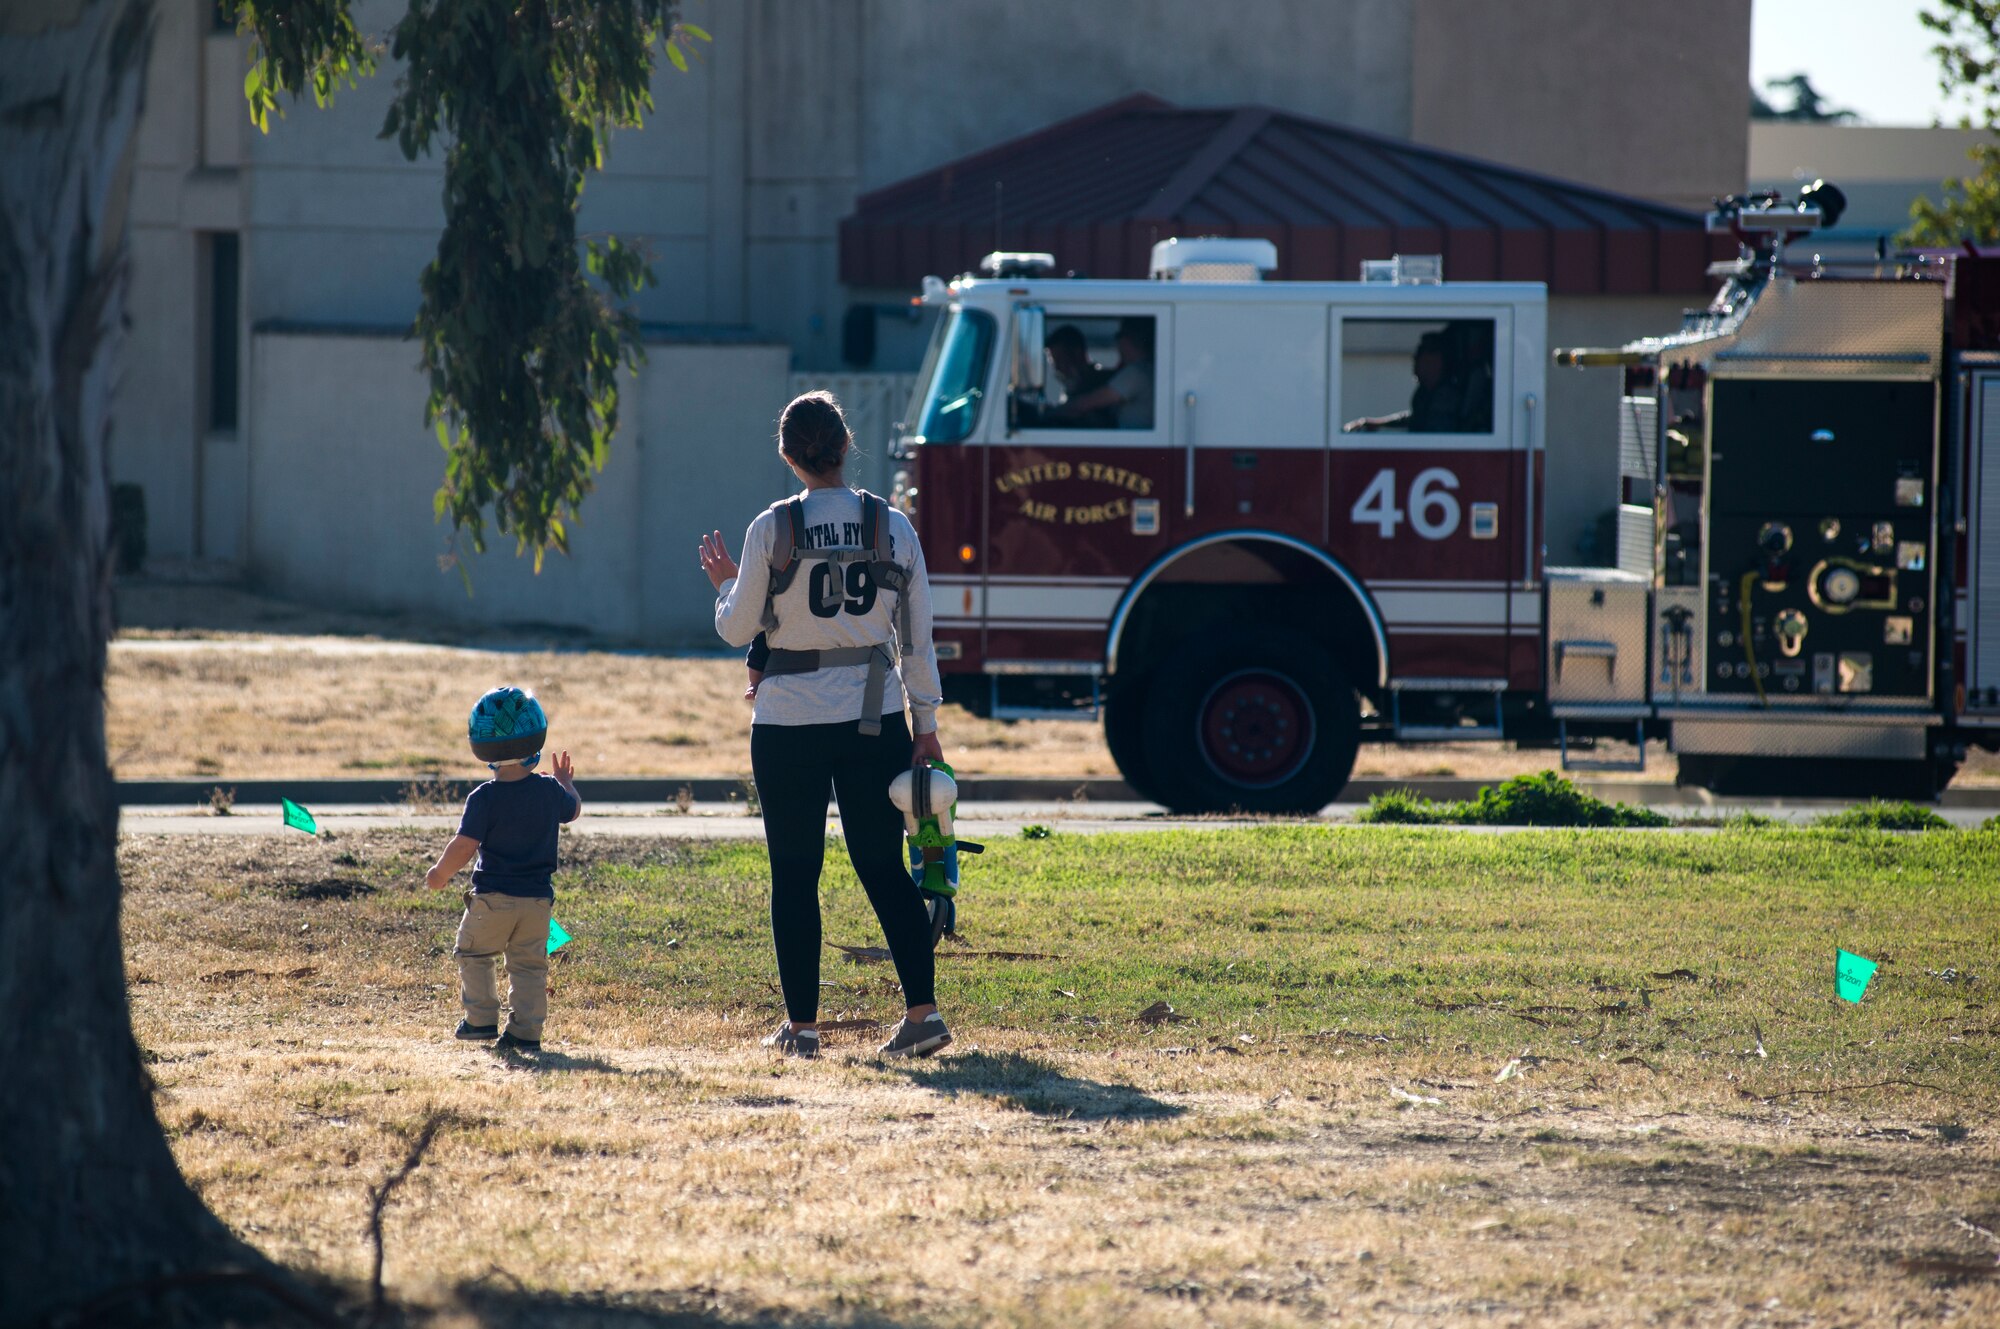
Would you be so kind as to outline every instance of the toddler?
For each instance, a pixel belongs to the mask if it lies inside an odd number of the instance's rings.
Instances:
[[[483,694],[470,715],[468,735],[475,756],[487,762],[495,776],[468,795],[459,829],[425,879],[431,890],[443,889],[461,868],[476,859],[454,950],[460,972],[464,1015],[454,1034],[461,1040],[497,1039],[497,1049],[538,1053],[547,1011],[547,948],[553,899],[552,876],[558,865],[558,827],[577,819],[582,809],[568,752],[556,756],[553,777],[532,774],[546,741],[547,719],[538,701],[520,688],[500,687]],[[504,954],[508,974],[510,1016],[505,1034],[500,1033],[496,968]]]

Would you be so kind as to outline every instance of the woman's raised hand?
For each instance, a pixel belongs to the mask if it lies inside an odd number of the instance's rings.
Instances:
[[[718,592],[726,582],[738,575],[738,566],[727,550],[721,532],[717,530],[703,537],[699,549],[700,565]]]

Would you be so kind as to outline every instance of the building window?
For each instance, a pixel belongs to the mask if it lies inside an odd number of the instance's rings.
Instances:
[[[232,433],[237,429],[238,417],[240,296],[240,257],[237,233],[213,233],[209,238],[207,325],[207,421],[210,432]]]

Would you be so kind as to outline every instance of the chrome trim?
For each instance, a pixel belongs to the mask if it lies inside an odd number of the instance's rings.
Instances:
[[[1535,499],[1538,480],[1535,455],[1535,424],[1539,403],[1536,393],[1527,393],[1523,400],[1524,414],[1524,436],[1520,450],[1524,460],[1524,470],[1526,479],[1524,500],[1525,560],[1522,576],[1531,587],[1537,585],[1537,541],[1535,528],[1536,514]]]
[[[1816,698],[1773,697],[1769,708],[1733,702],[1701,705],[1658,705],[1656,717],[1671,720],[1739,720],[1783,728],[1822,726],[1849,728],[1941,727],[1945,719],[1935,712],[1902,706],[1897,709],[1809,708]],[[1780,702],[1795,702],[1795,707],[1782,707]]]
[[[1387,634],[1381,614],[1364,585],[1338,561],[1319,548],[1297,538],[1262,529],[1244,528],[1212,533],[1178,546],[1158,557],[1132,581],[1110,619],[1107,638],[1105,674],[1115,676],[1118,666],[1118,648],[1133,605],[1160,573],[1180,557],[1210,545],[1239,540],[1275,543],[1308,555],[1334,574],[1351,592],[1364,610],[1377,651],[1378,665],[1376,687],[1389,687],[1389,654]]]
[[[985,674],[1031,676],[1035,675],[1098,676],[1105,672],[1103,665],[1093,661],[989,660],[981,667]]]
[[[1190,391],[1185,394],[1185,426],[1187,437],[1185,443],[1184,516],[1193,517],[1195,510],[1195,472],[1196,454],[1195,431],[1195,410],[1197,397],[1196,392]]]
[[[1442,691],[1503,692],[1508,689],[1508,681],[1503,678],[1408,678],[1396,680],[1387,685],[1398,691]]]

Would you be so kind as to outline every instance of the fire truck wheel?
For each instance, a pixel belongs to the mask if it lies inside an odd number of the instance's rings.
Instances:
[[[1145,737],[1148,765],[1159,787],[1156,799],[1176,812],[1243,811],[1314,814],[1337,796],[1349,777],[1358,749],[1360,715],[1354,688],[1321,645],[1286,633],[1233,635],[1226,632],[1189,638],[1176,648],[1171,667],[1162,669],[1148,699]]]
[[[1152,802],[1163,802],[1161,785],[1154,777],[1146,749],[1146,724],[1148,697],[1153,679],[1128,673],[1118,675],[1103,705],[1104,735],[1113,760],[1125,781],[1140,798]]]

